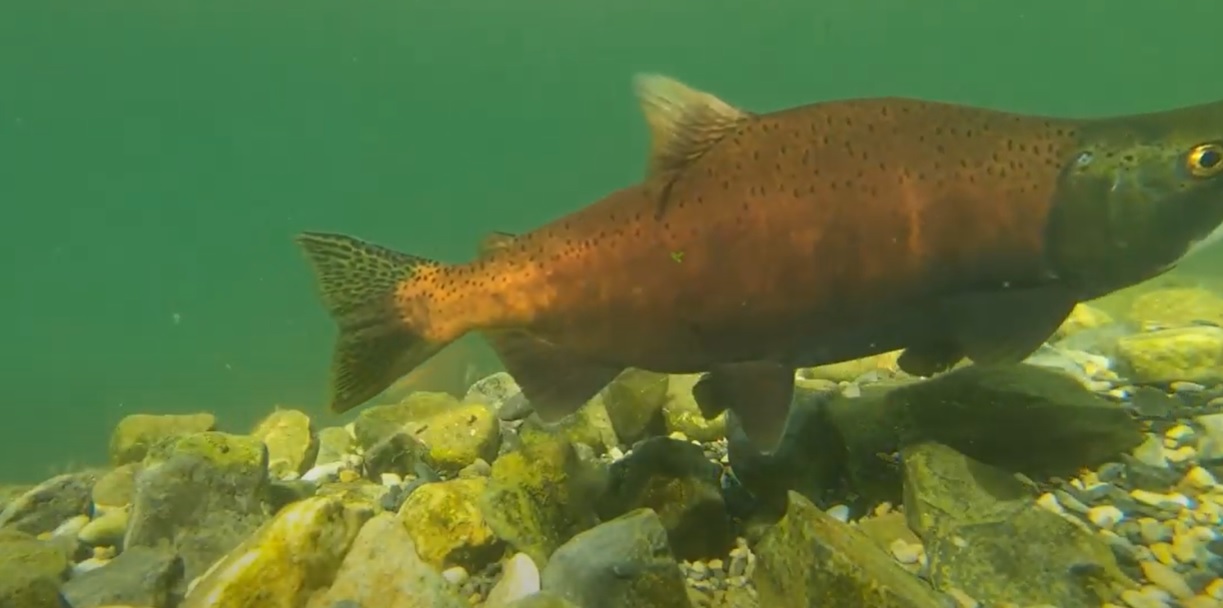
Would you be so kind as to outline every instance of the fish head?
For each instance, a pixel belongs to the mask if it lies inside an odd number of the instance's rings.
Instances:
[[[1172,269],[1181,260],[1223,236],[1223,101],[1158,113],[1084,121],[1073,130],[1077,138],[1065,156],[1049,218],[1047,241],[1052,270],[1061,278],[1078,283],[1090,298],[1143,281]]]

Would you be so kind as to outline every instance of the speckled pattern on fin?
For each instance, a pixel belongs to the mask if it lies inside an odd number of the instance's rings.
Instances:
[[[637,74],[633,80],[635,92],[650,131],[651,145],[648,167],[648,177],[661,179],[664,186],[660,198],[660,215],[665,206],[670,187],[676,175],[729,133],[752,119],[753,114],[733,106],[709,93],[697,90],[671,78],[657,74]]]
[[[555,421],[579,409],[621,373],[624,369],[584,361],[563,349],[521,330],[486,330],[485,336],[507,370],[521,388],[523,394],[531,404],[534,411],[546,422]]]
[[[493,252],[507,247],[513,243],[517,236],[511,233],[498,231],[494,231],[484,236],[479,243],[478,250],[478,256],[484,256]]]
[[[374,397],[444,347],[421,338],[419,328],[409,327],[397,313],[394,294],[400,285],[413,279],[420,268],[437,264],[430,260],[402,253],[345,235],[322,233],[304,233],[296,236],[296,243],[301,247],[314,269],[323,302],[340,329],[332,361],[331,396],[330,410],[340,414]]]
[[[704,374],[692,389],[693,395],[704,416],[715,415],[726,410],[734,411],[746,436],[758,450],[764,453],[771,453],[777,448],[784,433],[794,392],[794,368],[771,362],[751,362],[720,366]]]
[[[1051,336],[1070,314],[1078,301],[1070,291],[1058,285],[1008,288],[995,291],[959,295],[944,301],[945,317],[954,321],[954,337],[965,355],[975,363],[994,364],[1021,362],[1034,352]]]

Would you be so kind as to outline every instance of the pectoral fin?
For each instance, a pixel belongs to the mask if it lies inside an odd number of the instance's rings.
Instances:
[[[962,294],[949,298],[943,302],[943,317],[949,328],[948,335],[936,341],[908,346],[898,361],[899,368],[912,375],[929,376],[948,369],[964,357],[981,364],[1019,363],[1041,347],[1067,318],[1077,302],[1072,292],[1059,285],[1043,285],[1038,287],[1012,288]]]
[[[515,380],[537,414],[546,422],[555,421],[578,410],[623,371],[623,369],[584,360],[563,349],[522,330],[489,330],[484,334],[508,372]]]
[[[770,362],[753,362],[720,366],[703,375],[693,388],[693,395],[704,415],[710,417],[727,410],[734,412],[748,438],[759,451],[769,453],[776,450],[784,433],[794,390],[794,368]]]

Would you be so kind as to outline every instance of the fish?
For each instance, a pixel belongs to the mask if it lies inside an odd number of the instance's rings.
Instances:
[[[644,176],[585,206],[522,234],[491,232],[471,261],[444,263],[336,232],[303,232],[294,237],[314,272],[322,302],[338,326],[329,401],[337,413],[359,406],[454,340],[471,332],[483,334],[541,420],[555,421],[576,411],[627,368],[700,376],[691,392],[704,415],[731,414],[757,449],[771,453],[784,433],[798,369],[900,350],[899,368],[920,378],[936,375],[963,361],[986,365],[1020,363],[1049,339],[1076,304],[1166,273],[1223,224],[1223,101],[1136,114],[1089,117],[1044,116],[905,97],[837,99],[756,113],[664,74],[636,74],[633,87],[651,137]]]

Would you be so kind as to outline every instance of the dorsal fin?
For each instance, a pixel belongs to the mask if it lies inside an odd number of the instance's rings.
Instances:
[[[651,147],[648,171],[650,177],[675,173],[702,155],[726,135],[754,117],[750,112],[737,108],[709,93],[694,89],[674,79],[658,74],[637,74],[634,79],[634,89],[651,133]]]
[[[482,257],[495,251],[506,247],[513,243],[516,235],[506,232],[495,231],[487,234],[480,241],[478,247],[478,255]]]

